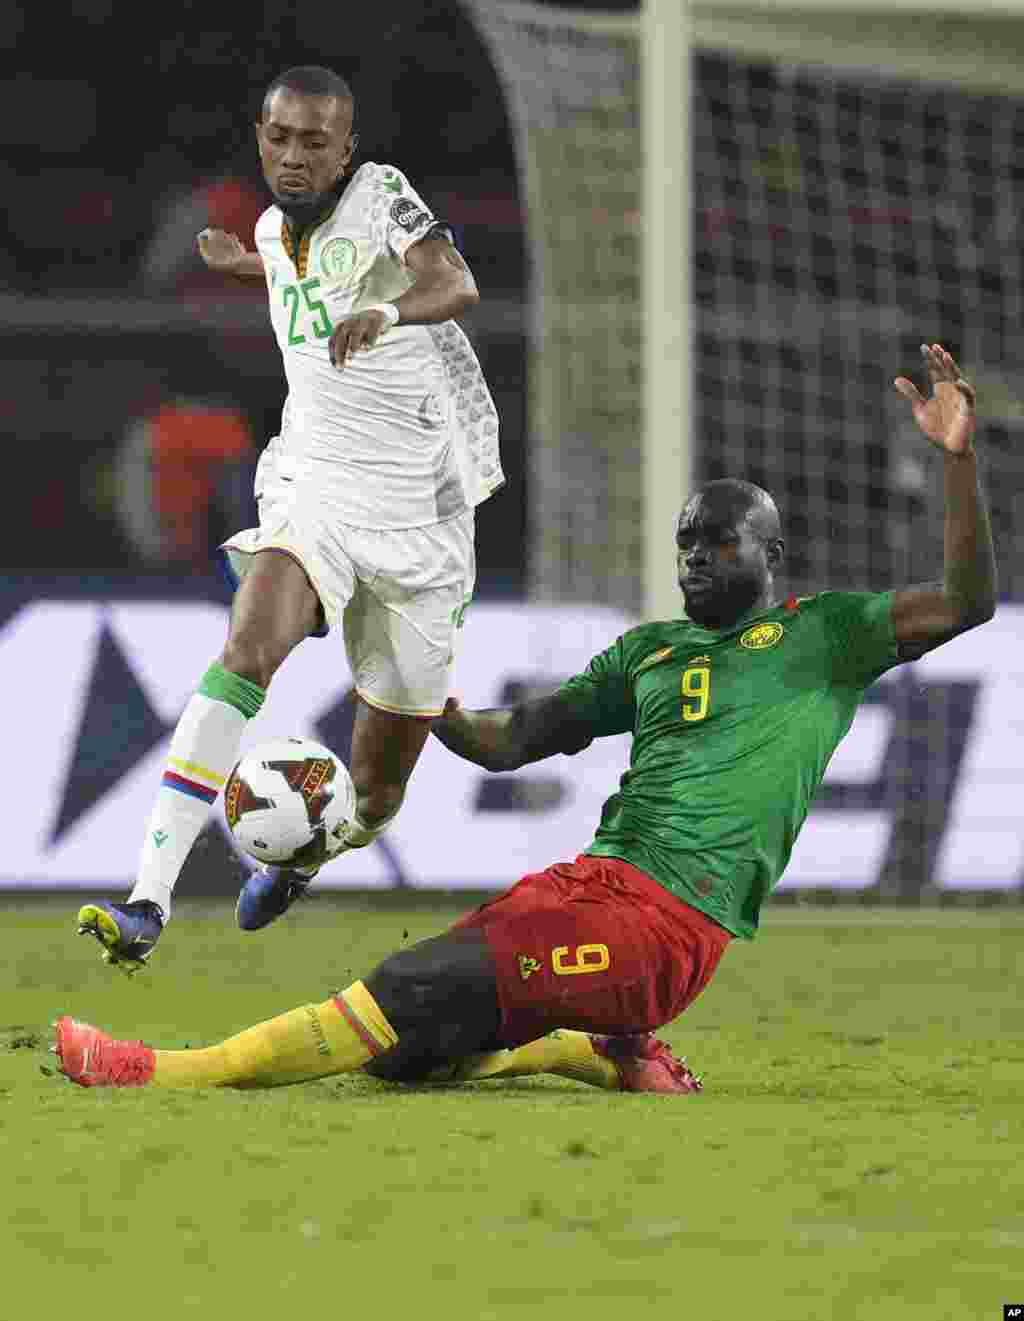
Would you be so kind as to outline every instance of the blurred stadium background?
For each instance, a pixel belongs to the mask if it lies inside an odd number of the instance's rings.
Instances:
[[[1,528],[0,663],[13,746],[36,749],[30,771],[10,754],[0,772],[9,831],[0,885],[40,889],[127,886],[169,733],[198,675],[221,645],[227,599],[209,564],[217,540],[254,519],[250,484],[259,447],[275,432],[284,388],[261,289],[243,291],[203,273],[193,236],[208,223],[251,234],[264,198],[250,132],[262,87],[287,64],[327,63],[352,79],[363,158],[394,162],[456,230],[485,296],[468,322],[501,414],[508,487],[479,513],[479,602],[469,614],[457,688],[468,704],[493,704],[558,682],[649,608],[662,608],[673,556],[671,512],[693,482],[730,473],[763,482],[778,498],[789,537],[788,590],[886,587],[936,576],[941,554],[938,470],[891,391],[892,376],[915,368],[920,340],[943,340],[980,386],[985,459],[1005,604],[993,623],[878,684],[836,757],[779,898],[1016,903],[1024,880],[1022,734],[1024,602],[1020,215],[1024,206],[1024,21],[1011,5],[697,5],[651,0],[647,43],[636,5],[524,5],[515,0],[392,0],[381,17],[364,7],[311,18],[289,0],[251,7],[141,9],[122,0],[91,0],[64,15],[58,44],[45,8],[18,8],[7,31],[0,295],[11,501]],[[382,843],[324,875],[323,883],[362,889],[495,887],[584,846],[625,761],[625,741],[509,777],[485,777],[431,745],[399,821]],[[344,754],[350,719],[344,656],[332,641],[307,643],[286,667],[250,737],[295,730],[319,734]],[[238,866],[217,819],[197,846],[182,886],[191,894],[233,889]]]

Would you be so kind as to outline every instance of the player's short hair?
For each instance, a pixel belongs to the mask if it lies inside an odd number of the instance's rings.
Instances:
[[[278,89],[285,88],[303,95],[333,97],[354,104],[354,97],[348,82],[334,71],[322,66],[308,65],[294,67],[279,74],[271,81],[264,94],[261,107],[262,117],[266,117],[271,98]]]
[[[781,523],[777,507],[771,494],[764,488],[750,481],[733,478],[718,478],[703,483],[694,493],[693,499],[717,493],[726,493],[750,526],[762,540],[773,540],[781,537]]]

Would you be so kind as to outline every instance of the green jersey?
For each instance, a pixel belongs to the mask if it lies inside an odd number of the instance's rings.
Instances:
[[[687,618],[643,625],[627,632],[559,690],[572,702],[594,737],[633,732],[630,763],[617,792],[605,803],[596,837],[586,853],[625,859],[734,934],[753,938],[761,905],[783,871],[833,751],[848,730],[865,688],[899,660],[891,619],[891,594],[826,592],[752,614],[725,630],[706,630]]]

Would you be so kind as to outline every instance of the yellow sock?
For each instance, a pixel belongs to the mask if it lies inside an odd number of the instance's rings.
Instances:
[[[469,1057],[458,1064],[449,1078],[453,1081],[467,1081],[548,1073],[570,1078],[606,1089],[621,1090],[621,1081],[614,1063],[595,1051],[589,1033],[562,1029],[517,1048]]]
[[[398,1036],[362,982],[356,982],[337,996],[318,1005],[305,1005],[256,1025],[210,1048],[182,1051],[156,1051],[153,1084],[170,1087],[274,1087],[355,1070],[396,1044]]]

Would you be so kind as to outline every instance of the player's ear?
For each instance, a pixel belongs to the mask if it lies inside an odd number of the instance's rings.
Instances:
[[[353,158],[359,143],[359,135],[353,131],[349,137],[347,147],[338,176],[339,179],[343,178]]]
[[[767,543],[766,550],[766,557],[769,568],[774,571],[778,569],[782,564],[784,560],[785,544],[781,538],[773,538]]]

